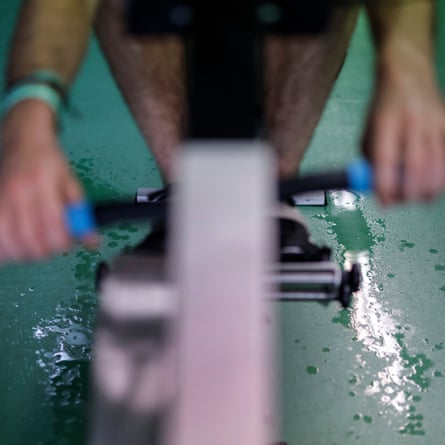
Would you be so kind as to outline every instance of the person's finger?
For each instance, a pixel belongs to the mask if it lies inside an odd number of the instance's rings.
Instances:
[[[420,129],[414,124],[407,126],[404,137],[403,189],[402,194],[404,200],[415,201],[421,199],[423,194],[423,186],[422,181],[425,176],[426,165],[426,159],[429,155],[429,148],[425,141]]]
[[[430,200],[438,196],[442,190],[442,183],[444,175],[445,163],[445,154],[444,147],[441,146],[441,137],[439,132],[435,131],[428,135],[428,141],[430,148],[431,157],[428,161],[427,172],[427,190],[425,190],[425,198]]]
[[[390,113],[381,113],[376,120],[371,139],[372,140],[370,150],[375,169],[376,192],[380,200],[383,205],[388,205],[398,200],[399,196],[399,182],[400,160],[401,145],[400,134],[400,122]]]
[[[23,188],[19,195],[17,195],[14,203],[11,203],[12,211],[14,217],[17,234],[17,239],[20,249],[20,257],[24,259],[39,259],[49,255],[49,250],[42,235],[41,225],[37,216],[38,212],[35,196],[30,189]]]
[[[0,209],[0,249],[5,260],[10,260],[17,261],[20,257],[20,253],[17,244],[16,235],[13,230],[14,225],[11,217],[11,213],[6,206],[2,206],[2,209]]]
[[[78,181],[72,177],[67,177],[69,178],[64,179],[62,186],[62,195],[64,200],[69,204],[77,203],[85,200],[84,194],[82,189]]]
[[[21,177],[10,178],[4,182],[3,188],[5,192],[2,197],[2,225],[1,229],[2,235],[2,244],[7,256],[12,260],[19,261],[26,259],[35,248],[35,242],[30,246],[27,245],[26,241],[23,237],[23,230],[28,230],[29,225],[32,224],[32,214],[27,209],[30,194],[32,193],[32,187]]]
[[[58,188],[56,188],[50,184],[46,184],[43,189],[38,198],[39,202],[38,216],[42,229],[42,233],[46,244],[51,253],[56,253],[68,249],[71,245],[71,240],[67,230],[64,215],[65,201]]]
[[[96,249],[99,247],[101,239],[98,233],[96,232],[92,232],[85,235],[82,239],[82,243],[89,249]]]
[[[441,191],[445,191],[445,119],[444,119],[442,131],[439,139],[440,149],[442,153],[443,158],[442,165],[442,176],[441,187]]]

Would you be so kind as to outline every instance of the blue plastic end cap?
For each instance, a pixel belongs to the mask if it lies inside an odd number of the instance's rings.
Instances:
[[[90,203],[84,201],[78,203],[72,204],[68,206],[65,212],[65,217],[68,231],[70,235],[74,238],[79,239],[90,233],[95,230],[96,226],[94,219],[93,209]]]
[[[351,163],[347,168],[347,173],[349,185],[349,188],[354,191],[361,192],[367,192],[372,191],[373,187],[373,173],[371,165],[364,159],[360,158]]]

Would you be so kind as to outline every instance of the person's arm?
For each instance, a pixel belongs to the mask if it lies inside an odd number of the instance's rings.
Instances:
[[[69,247],[71,240],[65,228],[63,211],[67,203],[82,199],[81,187],[72,173],[59,145],[56,130],[54,112],[48,104],[38,99],[28,99],[19,102],[9,110],[2,120],[0,132],[0,262],[11,260],[25,260],[41,258]],[[7,85],[11,85],[38,69],[52,70],[68,83],[73,79],[84,54],[97,0],[26,0],[23,5],[12,44],[7,71]]]
[[[88,42],[92,22],[99,0],[24,0],[13,38],[7,70],[7,79],[8,83],[18,80],[36,69],[49,69],[55,71],[68,82],[72,81],[83,58]]]
[[[440,193],[445,188],[445,109],[443,99],[437,83],[434,58],[435,1],[425,0],[367,0],[367,10],[377,50],[376,63],[376,84],[374,98],[370,111],[364,142],[364,147],[375,166],[377,191],[381,201],[385,204],[406,200],[423,200],[430,199]]]

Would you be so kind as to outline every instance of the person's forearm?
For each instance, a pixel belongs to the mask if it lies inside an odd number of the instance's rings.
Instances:
[[[47,69],[52,70],[59,74],[65,81],[70,82],[74,77],[83,57],[88,41],[91,25],[99,0],[25,0],[23,4],[12,43],[7,72],[7,84],[10,84],[37,69]]]
[[[445,108],[437,80],[434,55],[435,5],[434,0],[368,0],[368,10],[377,48],[375,89],[363,138],[363,149],[374,164],[376,191],[382,203],[386,205],[398,202],[417,200],[421,201],[430,200],[445,190],[445,138]]]
[[[377,50],[377,68],[382,69],[398,65],[401,60],[414,60],[418,68],[428,69],[433,67],[434,50],[435,0],[367,0],[366,6]]]

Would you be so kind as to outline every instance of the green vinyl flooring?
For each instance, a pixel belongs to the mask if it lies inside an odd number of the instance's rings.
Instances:
[[[342,310],[336,305],[323,306],[315,303],[280,303],[281,322],[280,371],[282,438],[290,445],[401,444],[442,445],[445,432],[445,220],[445,199],[440,199],[429,205],[413,205],[382,210],[372,197],[343,192],[329,193],[327,207],[308,207],[303,210],[316,241],[332,247],[336,261],[343,265],[358,262],[362,265],[363,285],[350,309]],[[77,246],[70,252],[37,264],[0,266],[0,443],[15,445],[78,445],[84,443],[88,414],[88,378],[97,294],[93,288],[96,263],[116,255],[124,248],[137,242],[148,230],[141,225],[123,223],[103,230],[101,249],[92,252]],[[130,197],[139,186],[160,186],[160,176],[114,84],[96,42],[93,38],[85,63],[72,90],[72,103],[81,113],[81,117],[65,116],[62,142],[73,166],[92,200]],[[303,171],[343,165],[358,154],[361,130],[372,88],[373,52],[366,20],[360,17],[347,59],[303,164]],[[15,22],[19,0],[0,3],[0,81],[4,70],[10,36]],[[442,87],[445,92],[445,25],[440,25],[438,34],[437,65]],[[445,23],[445,4],[441,1],[441,23]]]

